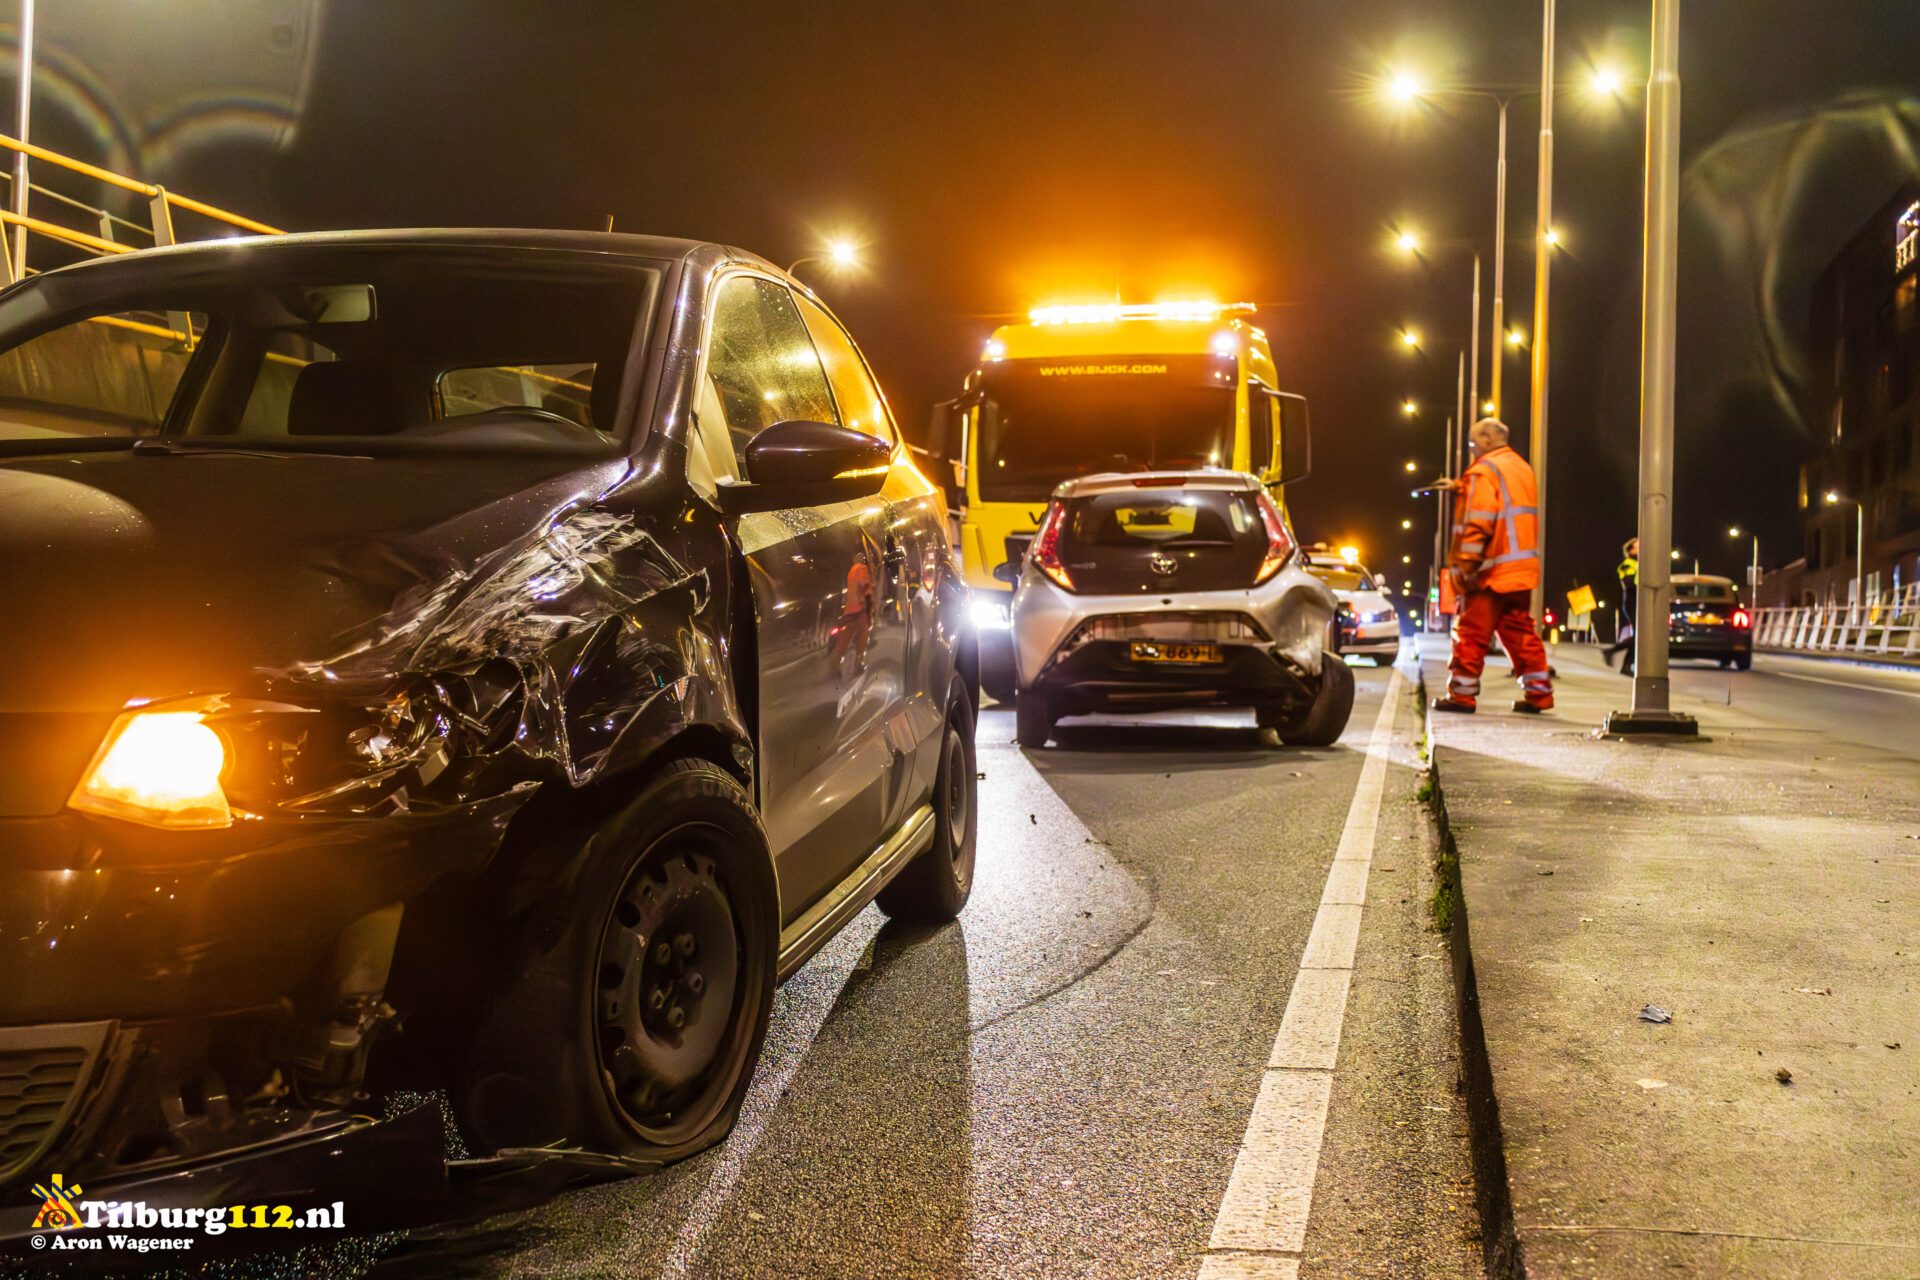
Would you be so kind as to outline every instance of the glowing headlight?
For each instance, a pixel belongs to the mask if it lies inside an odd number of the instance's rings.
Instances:
[[[233,818],[220,782],[227,752],[220,735],[204,723],[200,711],[136,711],[123,714],[112,726],[103,745],[68,801],[71,808],[164,828],[218,828],[230,826]]]
[[[1010,607],[1008,602],[993,599],[975,598],[971,605],[971,619],[976,630],[1003,630],[1010,628]]]

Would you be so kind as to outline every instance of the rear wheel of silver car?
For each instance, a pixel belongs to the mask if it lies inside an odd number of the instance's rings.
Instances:
[[[1355,682],[1350,668],[1335,653],[1323,654],[1320,685],[1313,702],[1293,719],[1273,726],[1282,742],[1297,746],[1328,746],[1336,742],[1344,731],[1350,718],[1355,692]]]
[[[1034,689],[1029,689],[1020,693],[1015,704],[1016,728],[1016,742],[1022,747],[1035,749],[1045,746],[1052,734],[1056,722],[1046,694]]]
[[[690,1156],[722,1139],[731,1128],[757,1061],[770,1016],[778,952],[777,893],[765,834],[745,788],[707,760],[673,761],[593,834],[563,900],[532,909],[526,961],[510,965],[457,1098],[461,1118],[486,1149],[555,1144],[663,1162]]]
[[[950,694],[938,768],[932,797],[935,831],[933,843],[902,870],[878,895],[878,904],[889,917],[909,922],[935,924],[956,918],[970,897],[976,861],[977,772],[973,713],[965,687],[956,681]]]

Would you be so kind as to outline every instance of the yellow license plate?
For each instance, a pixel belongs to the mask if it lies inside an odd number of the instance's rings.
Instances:
[[[1219,662],[1221,658],[1219,646],[1213,643],[1176,643],[1141,641],[1132,641],[1130,647],[1130,655],[1133,661],[1151,663],[1175,663],[1190,664]]]
[[[1690,613],[1685,616],[1688,623],[1694,625],[1724,625],[1725,619],[1722,615],[1715,613]]]

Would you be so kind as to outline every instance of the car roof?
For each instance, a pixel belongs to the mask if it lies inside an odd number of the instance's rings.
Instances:
[[[1691,574],[1673,574],[1670,580],[1674,585],[1687,584],[1721,586],[1731,592],[1735,585],[1732,579],[1723,576]]]
[[[205,268],[224,261],[233,262],[289,254],[323,254],[330,249],[361,251],[368,249],[446,248],[511,253],[518,251],[560,251],[631,260],[678,261],[698,255],[749,261],[779,275],[785,274],[761,256],[714,242],[682,238],[581,230],[509,228],[396,228],[249,236],[190,242],[89,260],[43,273],[40,279],[71,278],[149,267],[164,274]]]
[[[1251,474],[1219,469],[1098,473],[1063,482],[1054,491],[1055,496],[1067,500],[1103,493],[1126,491],[1132,489],[1179,488],[1210,490],[1244,491],[1262,488],[1261,482]]]

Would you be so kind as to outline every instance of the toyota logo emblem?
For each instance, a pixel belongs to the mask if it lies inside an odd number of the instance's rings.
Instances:
[[[1175,573],[1179,566],[1176,557],[1163,553],[1155,553],[1150,557],[1149,566],[1153,572],[1159,575],[1166,576]]]

